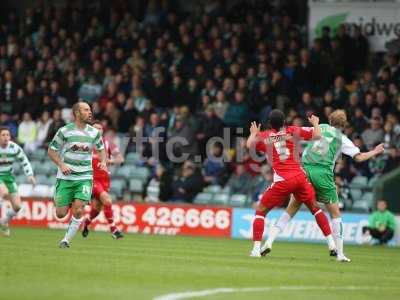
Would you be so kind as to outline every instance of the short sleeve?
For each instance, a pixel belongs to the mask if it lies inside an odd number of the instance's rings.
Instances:
[[[347,136],[343,135],[342,134],[341,152],[344,154],[349,156],[353,158],[356,155],[360,153],[360,149],[356,146],[354,144]]]
[[[94,140],[94,144],[97,151],[100,151],[104,149],[104,145],[102,137],[101,138],[101,134],[102,133],[98,132]]]
[[[55,135],[49,145],[49,148],[55,151],[60,151],[64,143],[65,139],[64,135],[63,134],[62,129],[60,128]]]

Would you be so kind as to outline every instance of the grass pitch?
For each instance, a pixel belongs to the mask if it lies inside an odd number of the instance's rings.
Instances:
[[[186,237],[126,235],[124,239],[115,241],[106,233],[91,232],[87,239],[83,239],[80,235],[76,236],[70,249],[58,249],[58,242],[65,232],[56,230],[28,229],[12,228],[12,236],[8,238],[0,237],[0,300],[23,299],[110,299],[114,300],[137,299],[154,299],[166,294],[225,288],[221,290],[203,292],[204,297],[194,293],[191,298],[157,298],[161,299],[286,299],[325,299],[363,299],[400,299],[400,250],[393,248],[348,246],[345,251],[353,261],[349,264],[338,263],[328,256],[328,252],[325,245],[290,243],[276,243],[270,256],[263,259],[256,259],[248,257],[251,246],[251,241]]]

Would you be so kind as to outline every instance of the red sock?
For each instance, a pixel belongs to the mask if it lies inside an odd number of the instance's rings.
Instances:
[[[85,224],[86,226],[90,225],[91,222],[98,216],[99,212],[100,211],[97,211],[92,205],[89,213],[89,217],[87,218],[85,218]]]
[[[265,217],[265,213],[260,211],[256,211],[255,218],[253,222],[253,241],[261,241],[263,236],[264,230]]]
[[[106,219],[110,225],[110,228],[111,232],[115,232],[117,229],[117,228],[114,223],[113,215],[112,206],[111,204],[105,204],[103,208],[104,215]]]
[[[331,234],[331,230],[330,225],[328,219],[325,214],[322,210],[318,210],[314,215],[316,221],[319,227],[325,236],[327,236]]]

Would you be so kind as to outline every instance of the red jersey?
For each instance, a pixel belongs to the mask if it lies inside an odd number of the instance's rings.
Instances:
[[[267,159],[274,172],[274,182],[283,181],[299,175],[300,174],[304,174],[301,164],[300,155],[301,149],[299,144],[300,140],[310,140],[313,135],[313,127],[308,127],[288,126],[279,132],[273,129],[261,132],[258,135],[258,140],[256,144],[256,150],[262,152],[266,153]]]
[[[98,155],[96,151],[93,151],[92,163],[93,173],[93,177],[96,178],[104,178],[108,179],[109,177],[109,172],[103,170],[98,167],[98,165],[100,161]],[[118,146],[113,143],[107,139],[103,138],[104,148],[106,154],[106,158],[109,159],[113,156],[118,155],[120,152]]]

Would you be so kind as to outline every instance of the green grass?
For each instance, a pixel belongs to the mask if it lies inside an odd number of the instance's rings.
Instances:
[[[12,228],[12,237],[6,238],[0,237],[0,299],[58,299],[110,299],[114,300],[135,299],[152,299],[157,296],[172,293],[217,288],[273,287],[270,291],[242,291],[234,293],[217,294],[205,297],[192,299],[322,299],[326,300],[333,299],[400,299],[400,250],[393,248],[371,247],[347,247],[346,252],[354,260],[349,264],[337,263],[328,256],[326,245],[290,243],[276,243],[270,257],[263,259],[255,259],[247,257],[252,243],[248,241],[186,237],[128,235],[122,240],[115,241],[106,233],[91,233],[86,241],[80,236],[76,236],[70,249],[59,249],[57,244],[64,232],[56,230],[26,229]],[[313,286],[319,290],[290,290],[286,288],[276,289],[280,286]],[[343,286],[364,287],[368,290],[342,290]],[[328,286],[339,287],[331,290],[323,288]]]

